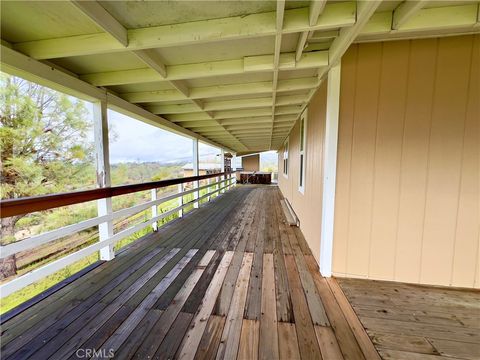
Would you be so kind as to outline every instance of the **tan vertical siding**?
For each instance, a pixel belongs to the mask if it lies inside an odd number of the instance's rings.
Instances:
[[[353,45],[342,60],[342,70],[334,249],[334,273],[341,275],[455,286],[479,287],[479,145],[480,141],[479,128],[479,47],[480,37],[476,35],[435,39],[391,42]]]
[[[242,168],[246,171],[259,171],[260,169],[260,158],[259,154],[255,154],[255,155],[246,156],[242,157]]]
[[[288,179],[283,174],[283,150],[279,150],[279,186],[283,196],[287,198],[291,204],[300,220],[300,227],[311,249],[314,256],[318,262],[320,251],[321,213],[323,178],[323,152],[327,87],[325,82],[319,89],[312,99],[308,108],[307,123],[307,132],[305,158],[306,171],[305,174],[305,189],[303,195],[299,190],[299,174],[300,170],[299,161],[300,123],[298,120],[293,128],[289,136],[289,168]]]

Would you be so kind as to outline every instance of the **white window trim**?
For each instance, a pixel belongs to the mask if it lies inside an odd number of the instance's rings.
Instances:
[[[290,150],[289,143],[289,138],[288,136],[284,143],[283,150],[282,161],[283,159],[283,169],[282,173],[284,178],[288,179],[289,165],[289,154]],[[287,166],[285,166],[285,158],[287,161]],[[285,157],[285,153],[287,154],[287,157]],[[285,147],[287,149],[285,152]]]
[[[305,177],[306,173],[306,157],[307,135],[307,123],[308,123],[307,119],[308,107],[302,114],[300,119],[299,140],[299,165],[302,164],[302,167],[299,172],[299,184],[298,191],[303,195],[305,191],[305,187],[306,179]],[[303,129],[303,150],[301,150],[301,139],[302,135],[301,130],[301,123],[302,119],[304,124]],[[301,156],[303,156],[303,160],[301,163],[300,160]],[[304,180],[302,184],[300,184],[300,179]]]

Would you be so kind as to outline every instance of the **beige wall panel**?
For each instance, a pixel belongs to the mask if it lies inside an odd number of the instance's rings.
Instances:
[[[480,287],[480,190],[480,170],[479,51],[480,35],[353,45],[342,59],[342,66],[333,261],[333,271],[335,275],[465,287]],[[299,123],[295,125],[290,135],[289,178],[279,175],[279,185],[284,196],[288,198],[300,219],[301,227],[316,258],[319,256],[321,207],[323,140],[325,119],[326,83],[310,103],[309,112],[306,161],[307,167],[305,196],[298,191],[299,155]],[[280,169],[283,160],[281,151],[279,157]]]
[[[409,42],[394,42],[383,43],[380,87],[381,91],[379,97],[375,154],[373,202],[371,231],[369,272],[370,276],[381,279],[392,279],[394,275],[395,252],[397,236],[400,173],[405,107],[409,53]]]
[[[408,82],[405,116],[405,126],[403,140],[400,176],[398,232],[396,246],[395,279],[404,282],[418,282],[421,264],[421,256],[426,188],[426,183],[428,163],[428,149],[430,130],[433,93],[435,84],[437,39],[429,39],[411,42]]]
[[[352,146],[353,127],[357,68],[356,64],[357,60],[358,46],[355,45],[345,54],[341,69],[341,83],[340,87],[342,103],[340,108],[339,117],[343,120],[339,121],[338,140],[337,175],[335,205],[335,212],[333,254],[333,260],[332,262],[333,272],[338,273],[344,272],[346,268],[347,240],[348,239],[350,202],[350,158]]]
[[[436,83],[432,117],[432,124],[429,151],[429,160],[427,188],[426,211],[422,252],[421,282],[432,284],[445,284],[451,277],[457,213],[458,209],[463,140],[465,120],[472,47],[471,39],[467,37],[447,38],[439,40],[438,53]]]
[[[301,227],[316,258],[318,261],[320,254],[320,248],[322,208],[316,204],[322,204],[323,198],[322,194],[323,182],[324,132],[325,132],[326,110],[327,83],[326,81],[313,97],[308,109],[307,131],[306,156],[305,193],[301,194],[297,189],[296,196],[303,202],[304,214],[304,223]]]
[[[465,124],[460,185],[460,195],[457,218],[452,276],[452,283],[466,287],[475,282],[475,271],[471,270],[476,268],[478,273],[479,222],[480,215],[479,176],[480,128],[480,41],[477,35],[475,40],[472,36],[473,48],[471,65],[471,74],[469,84],[469,94]]]
[[[242,157],[242,166],[245,171],[259,171],[260,169],[260,158],[259,154],[254,154],[256,155],[246,156]]]
[[[346,273],[361,276],[368,274],[370,245],[372,204],[373,198],[375,140],[377,128],[377,111],[379,92],[381,61],[381,43],[372,43],[359,47],[358,54],[354,127],[351,165],[349,227]]]
[[[479,242],[480,167],[479,110],[479,35],[371,44],[353,45],[342,60],[342,87],[341,92],[333,269],[335,275],[361,277],[433,284],[471,287],[480,285]]]
[[[295,211],[300,221],[300,227],[305,238],[311,249],[314,256],[318,261],[320,253],[320,243],[321,221],[322,215],[321,211],[323,178],[323,143],[325,122],[326,100],[326,82],[324,82],[314,96],[308,108],[307,121],[307,132],[305,158],[305,189],[303,195],[299,190],[299,176],[300,172],[299,159],[300,127],[300,123],[298,120],[293,128],[289,136],[289,169],[288,178],[283,175],[283,148],[279,153],[279,186],[284,197],[288,199]]]

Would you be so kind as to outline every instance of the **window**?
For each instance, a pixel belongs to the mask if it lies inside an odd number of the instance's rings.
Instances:
[[[307,119],[306,115],[307,111],[306,110],[302,115],[300,119],[300,141],[299,162],[300,166],[299,173],[299,190],[303,195],[305,187],[305,167],[306,169],[305,160],[306,139]]]
[[[288,164],[289,146],[289,142],[288,137],[284,144],[283,161],[283,173],[286,178],[288,175]]]

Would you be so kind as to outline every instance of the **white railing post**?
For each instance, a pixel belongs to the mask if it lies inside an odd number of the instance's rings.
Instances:
[[[198,177],[199,173],[199,160],[198,143],[198,139],[193,139],[193,175]],[[194,181],[193,183],[193,187],[198,189],[199,185],[199,181]],[[192,194],[194,195],[194,199],[198,199],[199,197],[199,191],[196,191]],[[199,206],[199,202],[197,201],[195,202],[194,203],[194,208],[198,208]]]
[[[221,172],[224,173],[225,171],[225,159],[224,155],[225,155],[224,149],[221,149]],[[226,178],[226,176],[224,175],[222,175],[221,180],[225,180]],[[220,187],[224,187],[226,184],[226,182],[225,182],[221,184],[222,186]],[[225,189],[224,189],[219,192],[224,193],[225,191]]]
[[[207,186],[208,184],[207,191],[208,195],[207,200],[209,203],[211,199],[210,193],[211,189],[210,190],[211,178],[208,178],[207,181]]]
[[[182,195],[178,197],[178,205],[180,208],[178,212],[178,217],[182,218],[183,216],[183,209],[182,205],[184,204],[183,199],[183,195]],[[183,193],[184,189],[184,185],[185,184],[181,183],[179,184],[178,185],[178,193]]]
[[[235,180],[236,183],[236,160],[237,158],[235,153],[232,157],[231,162],[231,166],[232,176]],[[232,186],[233,188],[233,183]]]
[[[107,102],[104,100],[93,104],[94,134],[94,139],[96,154],[96,163],[97,187],[101,188],[111,186],[109,155],[108,124],[107,113]],[[113,223],[111,220],[99,224],[99,242],[105,241],[113,236]],[[112,214],[112,198],[97,199],[97,206],[98,216],[108,215]],[[113,244],[110,244],[100,249],[100,260],[110,260],[114,258],[114,253]]]
[[[157,217],[158,215],[158,204],[157,206],[156,204],[151,207],[151,217],[152,219]],[[151,189],[151,199],[152,201],[156,201],[158,199],[157,194],[157,189],[155,188],[153,189]],[[152,223],[152,228],[154,232],[158,231],[158,222],[156,221]]]

